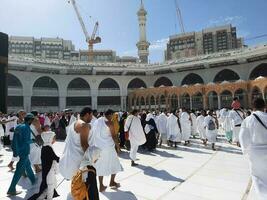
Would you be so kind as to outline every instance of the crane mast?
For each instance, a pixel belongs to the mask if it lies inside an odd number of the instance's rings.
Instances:
[[[77,15],[78,19],[83,31],[86,38],[87,43],[88,42],[90,38],[87,30],[84,23],[82,18],[77,7],[76,2],[75,0],[71,0],[71,2],[75,11],[76,15]]]
[[[176,12],[178,20],[181,30],[182,34],[185,35],[186,33],[185,31],[184,24],[181,11],[178,3],[178,0],[174,0],[176,8]],[[188,46],[187,40],[183,40],[185,41],[185,49],[183,50],[185,54],[186,57],[190,55],[189,49]]]
[[[70,0],[72,4],[79,21],[79,22],[81,26],[86,39],[86,41],[88,44],[88,58],[89,62],[93,62],[94,61],[94,57],[93,46],[94,44],[102,42],[100,37],[96,37],[96,33],[99,25],[97,21],[95,24],[94,29],[92,34],[91,37],[89,35],[85,25],[79,11],[75,0]]]

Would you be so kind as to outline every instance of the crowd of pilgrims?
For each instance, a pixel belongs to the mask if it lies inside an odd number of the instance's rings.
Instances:
[[[98,191],[103,192],[106,188],[103,183],[103,176],[111,176],[109,187],[120,187],[119,183],[115,182],[115,177],[117,173],[123,170],[118,158],[122,149],[129,151],[130,163],[131,166],[136,166],[137,154],[139,146],[142,151],[154,152],[157,147],[166,146],[170,148],[177,148],[178,145],[190,146],[190,141],[195,140],[201,140],[204,146],[210,146],[212,150],[216,151],[215,143],[219,132],[223,134],[229,143],[243,148],[243,153],[248,149],[246,145],[249,141],[240,137],[240,130],[243,125],[246,118],[254,113],[252,110],[244,110],[236,97],[230,107],[219,110],[202,110],[196,111],[183,108],[167,112],[166,110],[147,110],[127,112],[115,112],[111,110],[104,112],[99,112],[86,107],[79,113],[74,113],[70,110],[54,113],[39,113],[36,111],[27,114],[22,109],[15,114],[6,115],[0,112],[0,132],[2,140],[5,145],[9,145],[9,139],[13,152],[13,156],[8,166],[11,172],[14,170],[14,162],[18,162],[16,166],[16,170],[9,189],[7,193],[12,196],[21,193],[15,188],[21,176],[29,177],[33,185],[37,182],[32,167],[36,173],[42,173],[42,181],[39,192],[28,199],[51,199],[58,196],[56,189],[57,184],[55,176],[59,172],[66,180],[70,180],[79,175],[76,173],[83,169],[82,173],[86,172],[86,176],[82,175],[82,179],[86,187],[86,195],[81,196],[79,191],[75,193],[75,183],[72,184],[71,193],[75,199],[99,199]],[[63,154],[60,159],[54,151],[53,146],[56,140],[66,142]],[[267,125],[266,109],[264,101],[262,99],[264,105],[262,109],[262,113],[258,113],[260,116],[262,126]],[[266,176],[265,180],[260,183],[259,189],[262,194],[266,195]],[[27,131],[28,137],[26,142],[21,134],[26,134]],[[267,146],[267,134],[262,143]],[[99,190],[97,185],[96,176],[99,177]],[[24,147],[21,143],[28,143]],[[3,145],[0,142],[0,151]],[[22,125],[26,124],[26,128]],[[29,148],[25,148],[28,144]]]

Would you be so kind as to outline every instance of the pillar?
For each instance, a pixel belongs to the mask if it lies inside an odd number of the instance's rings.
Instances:
[[[98,96],[94,95],[92,96],[91,97],[91,101],[92,109],[96,109],[97,111],[97,103],[98,105],[97,101],[97,97]]]
[[[66,109],[66,96],[60,96],[59,99],[59,111],[64,111],[62,110]]]
[[[122,111],[126,111],[126,96],[121,96],[121,109]]]
[[[23,99],[24,109],[26,112],[30,112],[32,110],[31,107],[31,96],[23,96]]]
[[[206,110],[208,106],[207,103],[208,103],[207,100],[208,100],[206,95],[203,95],[203,109]]]
[[[218,93],[218,109],[221,109],[221,97]]]
[[[178,104],[178,109],[182,108],[181,107],[180,100],[180,96],[178,94],[177,99],[178,102],[177,106]]]
[[[192,110],[193,106],[192,97],[190,94],[189,98],[190,96],[190,110]]]

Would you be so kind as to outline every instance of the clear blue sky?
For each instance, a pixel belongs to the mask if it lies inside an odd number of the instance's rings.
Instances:
[[[11,35],[42,37],[63,37],[61,38],[72,40],[75,45],[76,49],[87,49],[84,36],[73,9],[67,0],[1,0],[0,5],[0,31],[5,32]],[[182,12],[186,31],[196,31],[211,26],[215,26],[230,23],[237,27],[237,32],[239,36],[243,36],[249,38],[267,33],[267,0],[178,0]],[[138,39],[138,23],[136,13],[140,5],[140,0],[76,0],[78,4],[89,31],[91,33],[96,19],[100,24],[99,34],[102,38],[102,44],[95,45],[95,48],[102,49],[111,49],[116,50],[117,55],[137,55],[136,43]],[[166,47],[166,41],[169,36],[180,32],[176,16],[174,0],[144,0],[146,10],[148,11],[147,30],[147,37],[152,45],[150,51],[150,61],[153,62],[163,61],[164,50]],[[252,45],[253,44],[267,42],[267,37],[255,40],[249,40],[245,43]]]

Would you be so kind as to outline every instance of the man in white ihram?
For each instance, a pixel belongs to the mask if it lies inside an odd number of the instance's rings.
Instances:
[[[267,200],[267,113],[264,112],[266,105],[263,99],[259,98],[254,101],[254,110],[253,114],[246,118],[243,122],[241,126],[240,135],[240,143],[244,154],[248,154],[253,185],[255,189],[259,200]]]
[[[160,142],[159,146],[163,145],[161,144],[164,143],[162,144],[167,144],[167,130],[166,126],[168,117],[166,115],[166,110],[165,110],[158,116],[157,123],[157,128],[160,134]]]
[[[133,110],[131,114],[131,115],[128,116],[125,123],[124,130],[129,132],[129,138],[131,146],[130,152],[131,166],[136,166],[137,164],[135,163],[136,159],[136,155],[138,150],[138,147],[146,142],[146,139],[144,131],[142,126],[141,121],[138,116],[138,112],[137,110]]]

